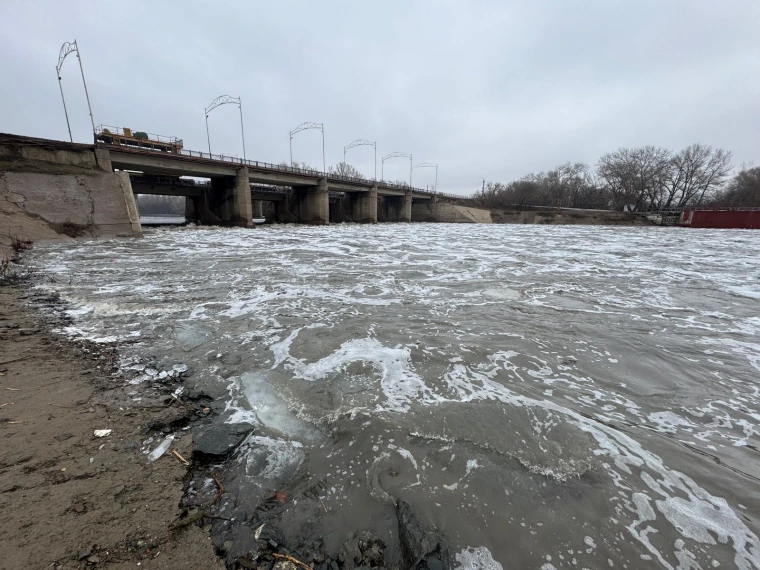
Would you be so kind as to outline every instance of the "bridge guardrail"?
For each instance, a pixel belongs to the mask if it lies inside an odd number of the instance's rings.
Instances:
[[[179,155],[223,162],[256,168],[262,168],[275,171],[321,177],[325,176],[329,180],[339,181],[367,185],[375,185],[406,190],[409,189],[415,192],[427,194],[454,199],[466,199],[471,197],[426,190],[419,188],[411,187],[407,185],[384,181],[378,181],[334,174],[326,174],[321,171],[259,161],[250,160],[230,155],[208,153],[200,151],[194,151],[187,149],[181,149],[174,155]],[[143,150],[139,152],[152,152],[166,157],[166,153],[159,151],[149,151]]]

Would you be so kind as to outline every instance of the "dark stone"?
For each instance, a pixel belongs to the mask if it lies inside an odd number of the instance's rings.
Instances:
[[[69,433],[66,433],[55,436],[55,439],[61,442],[69,439],[73,437],[73,434]]]
[[[222,382],[216,379],[203,379],[195,378],[186,382],[185,386],[188,391],[187,398],[191,400],[223,400],[229,397],[228,387],[227,383]]]
[[[424,521],[416,514],[408,503],[400,500],[397,504],[397,514],[399,529],[399,539],[404,563],[407,568],[428,568],[432,570],[445,570],[449,569],[448,550],[444,544],[441,535],[430,525]]]
[[[86,548],[78,551],[77,558],[79,560],[83,560],[91,555],[92,551],[92,548]]]
[[[342,549],[338,556],[338,561],[346,568],[370,567],[374,568],[383,566],[385,562],[384,555],[385,543],[367,531],[363,531],[354,535],[344,543]]]
[[[240,423],[228,424],[212,424],[196,428],[193,432],[193,453],[199,455],[220,458],[227,456],[244,440],[246,436],[254,430],[254,426],[248,423]]]

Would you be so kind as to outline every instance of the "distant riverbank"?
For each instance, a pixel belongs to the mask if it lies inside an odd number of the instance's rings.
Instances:
[[[593,210],[566,208],[544,208],[546,209],[517,210],[491,209],[491,216],[494,223],[564,225],[613,225],[636,226],[650,226],[654,224],[645,217],[634,213],[606,210]]]

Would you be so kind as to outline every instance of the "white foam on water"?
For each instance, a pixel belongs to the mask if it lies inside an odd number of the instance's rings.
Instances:
[[[485,547],[468,547],[455,554],[456,564],[457,562],[456,570],[503,570],[503,566],[493,558],[491,552]]]
[[[679,427],[694,428],[694,423],[670,411],[653,412],[646,417],[651,422],[657,425],[660,431],[671,433],[675,433]]]
[[[712,564],[709,548],[733,548],[737,568],[759,567],[758,540],[722,497],[715,497],[614,426],[616,422],[641,424],[713,450],[730,445],[737,454],[758,435],[760,391],[752,373],[760,370],[759,320],[752,308],[758,297],[757,233],[701,231],[699,242],[664,228],[655,235],[634,229],[483,227],[461,228],[444,225],[412,225],[403,227],[306,229],[293,226],[262,230],[253,241],[248,231],[207,228],[151,231],[146,240],[100,242],[35,249],[57,281],[43,286],[71,303],[74,324],[63,332],[104,342],[144,336],[160,349],[173,341],[169,327],[181,320],[219,332],[193,354],[192,368],[209,365],[200,355],[226,341],[254,352],[259,344],[270,349],[257,365],[294,373],[295,381],[318,382],[341,375],[353,361],[370,363],[383,401],[371,404],[377,412],[403,412],[437,404],[489,400],[551,411],[593,438],[596,454],[617,488],[618,521],[662,567],[687,566],[692,555],[683,539],[668,545],[665,530],[676,529],[705,564]],[[697,375],[702,367],[716,396],[700,406],[643,396],[634,361],[636,349],[657,351]],[[576,329],[582,345],[557,347],[550,336],[565,334],[561,326],[539,332],[523,330],[519,321],[473,322],[465,316],[484,303],[493,311],[527,309],[536,320],[562,318]],[[228,409],[234,418],[261,412],[273,430],[298,434],[298,428],[276,423],[295,416],[287,407],[299,408],[297,396],[285,403],[264,377],[256,380],[251,398],[262,410]],[[582,326],[602,313],[631,328],[633,355],[596,348]],[[291,346],[302,331],[322,326],[328,342],[344,342],[337,350],[310,360],[291,353]],[[371,321],[364,338],[344,339],[342,325],[362,314]],[[678,341],[689,335],[710,350],[709,355],[689,353],[678,363]],[[438,376],[425,368],[439,358],[451,364]],[[534,414],[530,422],[542,438],[550,429]],[[551,364],[572,350],[578,360],[559,366]],[[467,367],[478,354],[489,361]],[[614,379],[600,377],[600,362]],[[239,264],[240,258],[258,259],[254,265]],[[537,245],[524,254],[527,237]],[[597,374],[581,368],[595,364]],[[633,379],[622,378],[632,367]],[[710,294],[694,296],[698,288]],[[484,283],[498,284],[483,291]]]
[[[712,495],[698,485],[686,474],[667,468],[660,457],[646,450],[634,439],[609,425],[595,421],[552,401],[535,399],[516,394],[503,385],[481,376],[482,386],[469,386],[469,400],[496,399],[515,406],[538,407],[561,414],[580,429],[593,437],[599,446],[596,454],[611,458],[613,467],[632,477],[635,469],[639,474],[640,480],[660,498],[654,501],[663,518],[672,524],[675,520],[678,524],[673,527],[685,537],[702,536],[709,530],[729,539],[735,553],[735,563],[740,570],[749,570],[753,567],[760,568],[760,540],[736,515],[724,499]],[[639,520],[628,526],[628,530],[667,568],[672,568],[664,554],[657,550],[649,539],[647,529],[639,530],[639,524],[653,519],[648,518]],[[633,482],[629,477],[626,484],[617,483],[621,479],[615,474],[616,485],[624,494],[631,491],[629,484]],[[639,493],[634,501],[632,496],[627,500],[632,504],[637,500],[640,507],[646,495]],[[712,513],[712,519],[707,523],[704,518],[706,513]],[[676,495],[683,496],[676,502],[668,501]],[[646,510],[647,517],[654,510]]]
[[[340,371],[345,365],[355,362],[366,362],[372,365],[379,377],[381,389],[386,399],[376,407],[376,411],[408,411],[412,403],[418,399],[427,400],[431,399],[440,401],[412,368],[409,348],[405,347],[390,348],[383,345],[375,338],[352,339],[345,342],[334,352],[314,362],[309,363],[290,354],[289,348],[301,329],[292,332],[285,340],[270,347],[275,355],[275,364],[273,368],[285,362],[295,377],[309,381],[317,381],[325,379],[331,373]]]

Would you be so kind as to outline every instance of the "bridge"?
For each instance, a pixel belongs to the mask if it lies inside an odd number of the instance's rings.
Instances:
[[[206,225],[253,226],[253,217],[260,218],[266,205],[267,217],[282,222],[324,225],[334,221],[349,221],[361,223],[422,221],[443,222],[491,223],[490,211],[466,207],[461,197],[382,181],[369,180],[233,157],[186,150],[176,143],[170,152],[153,148],[133,147],[101,141],[94,144],[83,144],[0,133],[0,203],[16,204],[0,211],[0,222],[21,228],[34,225],[38,236],[53,234],[105,236],[142,236],[135,194],[159,194],[185,197],[186,217]]]
[[[378,214],[387,221],[410,222],[413,204],[434,203],[440,199],[457,200],[464,197],[450,194],[444,194],[382,181],[375,181],[232,157],[182,149],[175,153],[99,143],[96,148],[108,152],[112,168],[133,173],[130,180],[134,194],[166,194],[187,197],[186,217],[205,223],[220,223],[250,227],[253,218],[262,216],[261,202],[269,201],[277,203],[277,217],[284,220],[317,225],[328,224],[331,218],[345,217],[359,223],[377,223]],[[196,184],[178,177],[210,178],[209,184]]]

